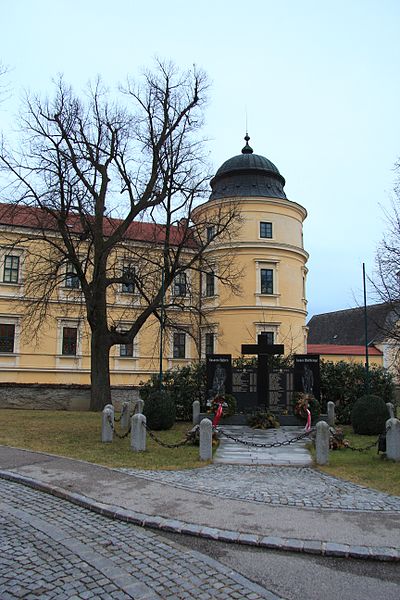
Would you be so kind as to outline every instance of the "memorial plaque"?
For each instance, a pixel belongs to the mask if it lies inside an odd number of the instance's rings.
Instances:
[[[292,394],[293,384],[293,375],[291,370],[287,369],[275,369],[269,372],[269,408],[272,412],[277,413],[290,412]]]
[[[316,399],[320,401],[320,356],[318,355],[308,354],[310,355],[294,355],[294,388],[296,392],[299,392],[313,395]]]
[[[206,356],[207,395],[207,399],[232,393],[232,376],[231,355],[225,354],[215,354]]]

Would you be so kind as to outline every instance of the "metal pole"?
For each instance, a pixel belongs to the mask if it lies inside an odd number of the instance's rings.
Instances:
[[[366,377],[365,388],[366,394],[369,394],[369,365],[368,342],[368,325],[367,310],[366,287],[365,264],[363,262],[363,279],[364,301],[364,319],[365,341],[365,351],[366,363],[365,361]]]
[[[162,267],[161,274],[162,278],[161,285],[162,298],[161,296],[160,319],[160,347],[159,370],[159,383],[160,389],[162,389],[163,375],[163,338],[164,316],[164,296],[165,292],[164,287],[164,267]]]

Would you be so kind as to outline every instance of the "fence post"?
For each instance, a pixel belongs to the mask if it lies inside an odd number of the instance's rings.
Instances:
[[[335,425],[335,406],[334,402],[330,401],[327,404],[328,423],[330,427],[334,427]]]
[[[113,405],[107,404],[104,408],[102,412],[102,424],[101,441],[107,443],[113,442],[114,417],[114,409]]]
[[[200,459],[205,461],[212,460],[212,423],[210,419],[204,418],[200,423],[200,436],[199,455]]]
[[[136,452],[146,451],[146,427],[145,429],[146,421],[146,417],[142,414],[139,413],[132,416],[131,423],[131,449]]]
[[[143,400],[139,398],[136,402],[135,405],[135,414],[142,414],[143,412],[144,402]]]
[[[199,423],[200,415],[200,402],[197,400],[195,400],[192,405],[192,423],[194,426],[198,424]]]
[[[130,413],[129,415],[130,409],[130,402],[126,401],[122,404],[121,416],[120,425],[122,429],[128,429],[129,425]]]
[[[387,431],[386,436],[386,454],[387,458],[397,461],[400,461],[400,420],[396,418],[391,418],[386,421],[386,427]]]
[[[324,465],[329,463],[329,439],[330,437],[329,424],[323,421],[319,421],[316,426],[316,438],[315,442],[316,448],[316,462],[320,465]]]
[[[393,403],[389,402],[386,404],[388,411],[390,420],[395,418],[394,407]]]

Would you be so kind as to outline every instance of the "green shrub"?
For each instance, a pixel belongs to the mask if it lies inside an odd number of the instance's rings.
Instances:
[[[378,396],[370,394],[359,398],[354,404],[351,415],[351,423],[355,433],[363,435],[378,435],[384,431],[386,421],[389,417],[388,411],[385,402]]]
[[[253,415],[250,415],[247,420],[247,424],[252,428],[261,429],[277,428],[280,426],[279,422],[274,415],[270,413],[258,412]]]
[[[144,403],[143,413],[146,417],[148,427],[153,430],[167,430],[171,428],[175,422],[175,404],[169,393],[165,390],[153,389],[148,393]]]
[[[181,420],[188,421],[192,421],[192,405],[194,400],[198,400],[203,404],[204,393],[206,385],[205,376],[205,366],[204,362],[198,362],[190,365],[169,370],[163,373],[163,389],[169,393],[175,405],[176,418]],[[145,402],[149,393],[159,389],[159,376],[154,374],[148,382],[141,383],[140,392],[141,397]]]
[[[361,364],[350,363],[342,361],[335,363],[328,361],[321,361],[321,389],[322,405],[325,413],[327,402],[331,401],[335,403],[336,417],[337,424],[350,424],[352,409],[355,402],[365,394],[366,386],[366,375],[364,366]],[[381,367],[373,367],[369,369],[369,390],[370,394],[378,396],[385,402],[393,402],[394,394],[394,388],[392,376],[387,370]]]

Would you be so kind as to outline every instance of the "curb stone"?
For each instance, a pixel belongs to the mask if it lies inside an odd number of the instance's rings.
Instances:
[[[340,543],[256,535],[198,525],[174,519],[148,515],[129,510],[118,506],[101,503],[81,494],[67,491],[62,488],[41,482],[32,478],[5,470],[0,470],[0,478],[44,492],[106,517],[157,530],[190,535],[222,542],[236,543],[274,550],[302,553],[340,558],[354,558],[388,562],[400,562],[400,548],[381,546],[354,546]]]

